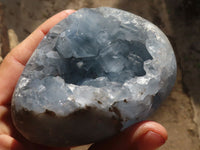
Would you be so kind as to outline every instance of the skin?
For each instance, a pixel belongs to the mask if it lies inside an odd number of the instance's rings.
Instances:
[[[69,15],[75,11],[73,10],[65,10],[55,15],[46,21],[41,25],[31,34],[22,42],[12,50],[10,52],[5,58],[0,67],[0,150],[25,150],[30,149],[45,150],[68,150],[71,148],[51,148],[31,143],[25,139],[17,132],[12,123],[10,112],[10,107],[11,99],[14,89],[19,78],[28,60],[40,42],[43,38],[53,26]],[[167,139],[167,132],[163,126],[155,122],[151,121],[143,121],[128,128],[116,136],[110,139],[93,144],[88,150],[154,150],[164,144]]]

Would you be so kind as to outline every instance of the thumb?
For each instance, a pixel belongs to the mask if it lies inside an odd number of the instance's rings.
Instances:
[[[164,144],[167,139],[167,132],[165,128],[161,125],[155,122],[151,121],[145,121],[138,123],[126,129],[122,132],[116,136],[109,139],[92,145],[89,150],[154,150]]]

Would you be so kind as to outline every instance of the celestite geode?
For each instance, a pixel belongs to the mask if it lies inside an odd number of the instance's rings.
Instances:
[[[167,38],[155,25],[140,17],[124,11],[116,9],[103,7],[101,8],[89,9],[85,8],[77,11],[62,21],[52,28],[39,45],[28,62],[19,80],[13,95],[12,104],[12,117],[15,126],[24,137],[35,143],[51,146],[71,146],[84,144],[98,141],[112,136],[131,125],[146,118],[161,102],[169,93],[175,81],[176,75],[176,60],[171,46]]]

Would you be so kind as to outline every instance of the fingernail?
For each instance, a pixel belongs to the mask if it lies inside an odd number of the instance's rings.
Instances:
[[[144,150],[142,149],[149,150],[153,150],[161,146],[166,142],[165,138],[161,136],[161,135],[157,133],[152,131],[148,131],[147,133],[142,136],[138,143],[138,149]]]
[[[157,144],[163,145],[165,143],[165,139],[159,134],[152,131],[148,131],[145,135],[145,138],[153,140],[152,143],[153,141]]]
[[[73,13],[74,12],[76,11],[72,9],[68,9],[64,11],[69,15]]]

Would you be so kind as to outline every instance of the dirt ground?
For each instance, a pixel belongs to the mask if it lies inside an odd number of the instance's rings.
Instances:
[[[140,0],[64,0],[6,0],[0,0],[4,5],[3,9],[4,11],[4,23],[8,30],[9,43],[11,48],[13,47],[25,38],[40,24],[49,17],[61,10],[69,8],[78,9],[84,7],[95,7],[106,6],[118,8],[132,12],[141,16],[151,21],[162,29],[169,38],[174,48],[178,64],[178,72],[176,84],[171,94],[168,98],[156,112],[149,119],[159,122],[168,129],[169,138],[165,145],[159,150],[200,150],[200,92],[200,23],[200,1],[198,0]],[[86,150],[88,146],[76,148],[76,150]],[[3,54],[4,49],[0,49],[1,50],[0,54]]]

